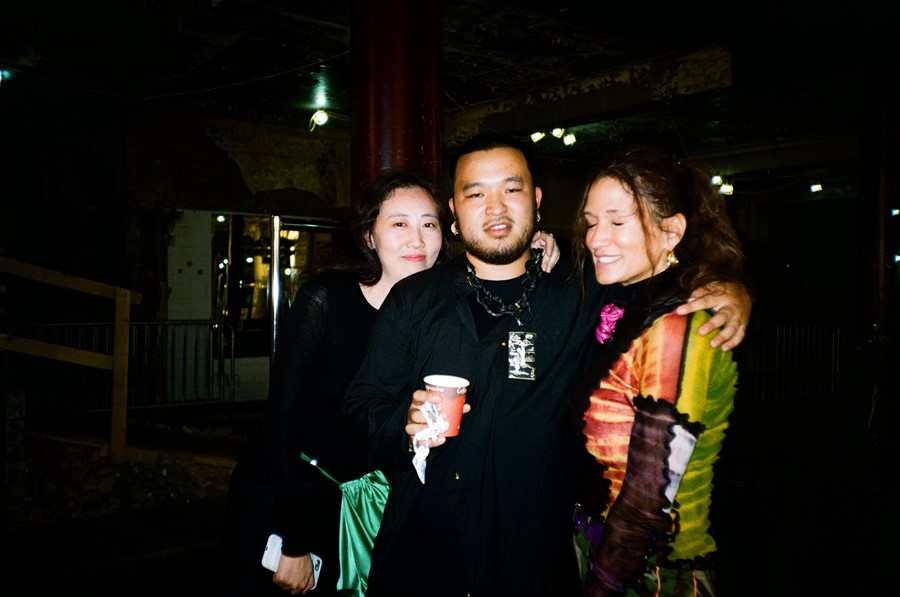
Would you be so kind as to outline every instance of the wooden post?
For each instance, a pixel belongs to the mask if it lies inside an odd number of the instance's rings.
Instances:
[[[128,371],[130,320],[130,290],[116,287],[114,325],[113,370],[112,376],[113,380],[111,410],[110,456],[112,464],[124,461],[126,456],[126,432],[128,388]]]

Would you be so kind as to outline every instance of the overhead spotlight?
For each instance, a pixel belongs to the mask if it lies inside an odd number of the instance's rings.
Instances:
[[[811,183],[809,187],[810,192],[813,193],[819,192],[823,190],[822,184],[818,183]]]
[[[720,186],[723,184],[723,180],[721,176],[717,175],[715,175],[711,177],[710,182],[713,186]]]
[[[545,137],[547,135],[543,132],[535,132],[530,135],[531,140],[535,143],[536,143]]]
[[[723,183],[719,188],[719,193],[726,195],[732,195],[734,189],[732,184],[728,183]]]
[[[900,215],[900,210],[896,209],[891,209],[891,216],[896,216]]]
[[[329,116],[327,112],[322,109],[318,109],[311,117],[309,123],[309,129],[310,131],[314,130],[317,125],[321,126],[328,122]]]
[[[568,132],[563,136],[563,141],[566,146],[570,146],[574,144],[576,142],[576,138],[574,134],[572,132]]]
[[[552,135],[557,138],[562,138],[565,132],[565,129],[561,128],[556,128],[551,131]]]

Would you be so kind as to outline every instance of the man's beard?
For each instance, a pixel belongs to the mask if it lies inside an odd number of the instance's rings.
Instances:
[[[505,265],[516,261],[530,248],[534,234],[534,225],[533,221],[520,237],[512,242],[498,245],[496,241],[488,243],[471,242],[464,237],[462,238],[466,251],[479,260],[494,265]],[[510,241],[510,236],[503,240]]]

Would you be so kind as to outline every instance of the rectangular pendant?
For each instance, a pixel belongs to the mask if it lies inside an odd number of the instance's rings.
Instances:
[[[510,331],[508,341],[508,376],[510,379],[535,380],[535,367],[536,355],[534,342],[536,334],[532,332],[522,331]]]

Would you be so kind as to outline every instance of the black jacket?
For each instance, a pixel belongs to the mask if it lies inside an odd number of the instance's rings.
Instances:
[[[534,316],[520,327],[512,316],[501,317],[494,329],[479,341],[467,297],[473,290],[466,282],[466,259],[462,256],[396,283],[377,315],[369,351],[345,398],[344,412],[352,423],[368,430],[371,465],[394,471],[394,484],[373,554],[370,587],[377,584],[380,565],[391,558],[400,533],[422,500],[431,504],[427,491],[445,491],[451,512],[432,513],[458,526],[468,575],[467,588],[474,596],[568,595],[577,592],[577,571],[572,540],[572,499],[571,434],[567,418],[574,380],[583,371],[603,291],[594,281],[588,280],[584,305],[579,305],[579,284],[560,263],[551,274],[543,274],[530,298]],[[424,486],[413,471],[405,427],[412,392],[423,387],[425,374],[452,374],[471,380],[466,400],[473,409],[463,416],[459,437],[430,452]],[[509,379],[509,331],[533,332],[535,380]],[[422,552],[427,553],[428,540],[422,537]],[[410,582],[420,582],[420,575],[410,574]]]

